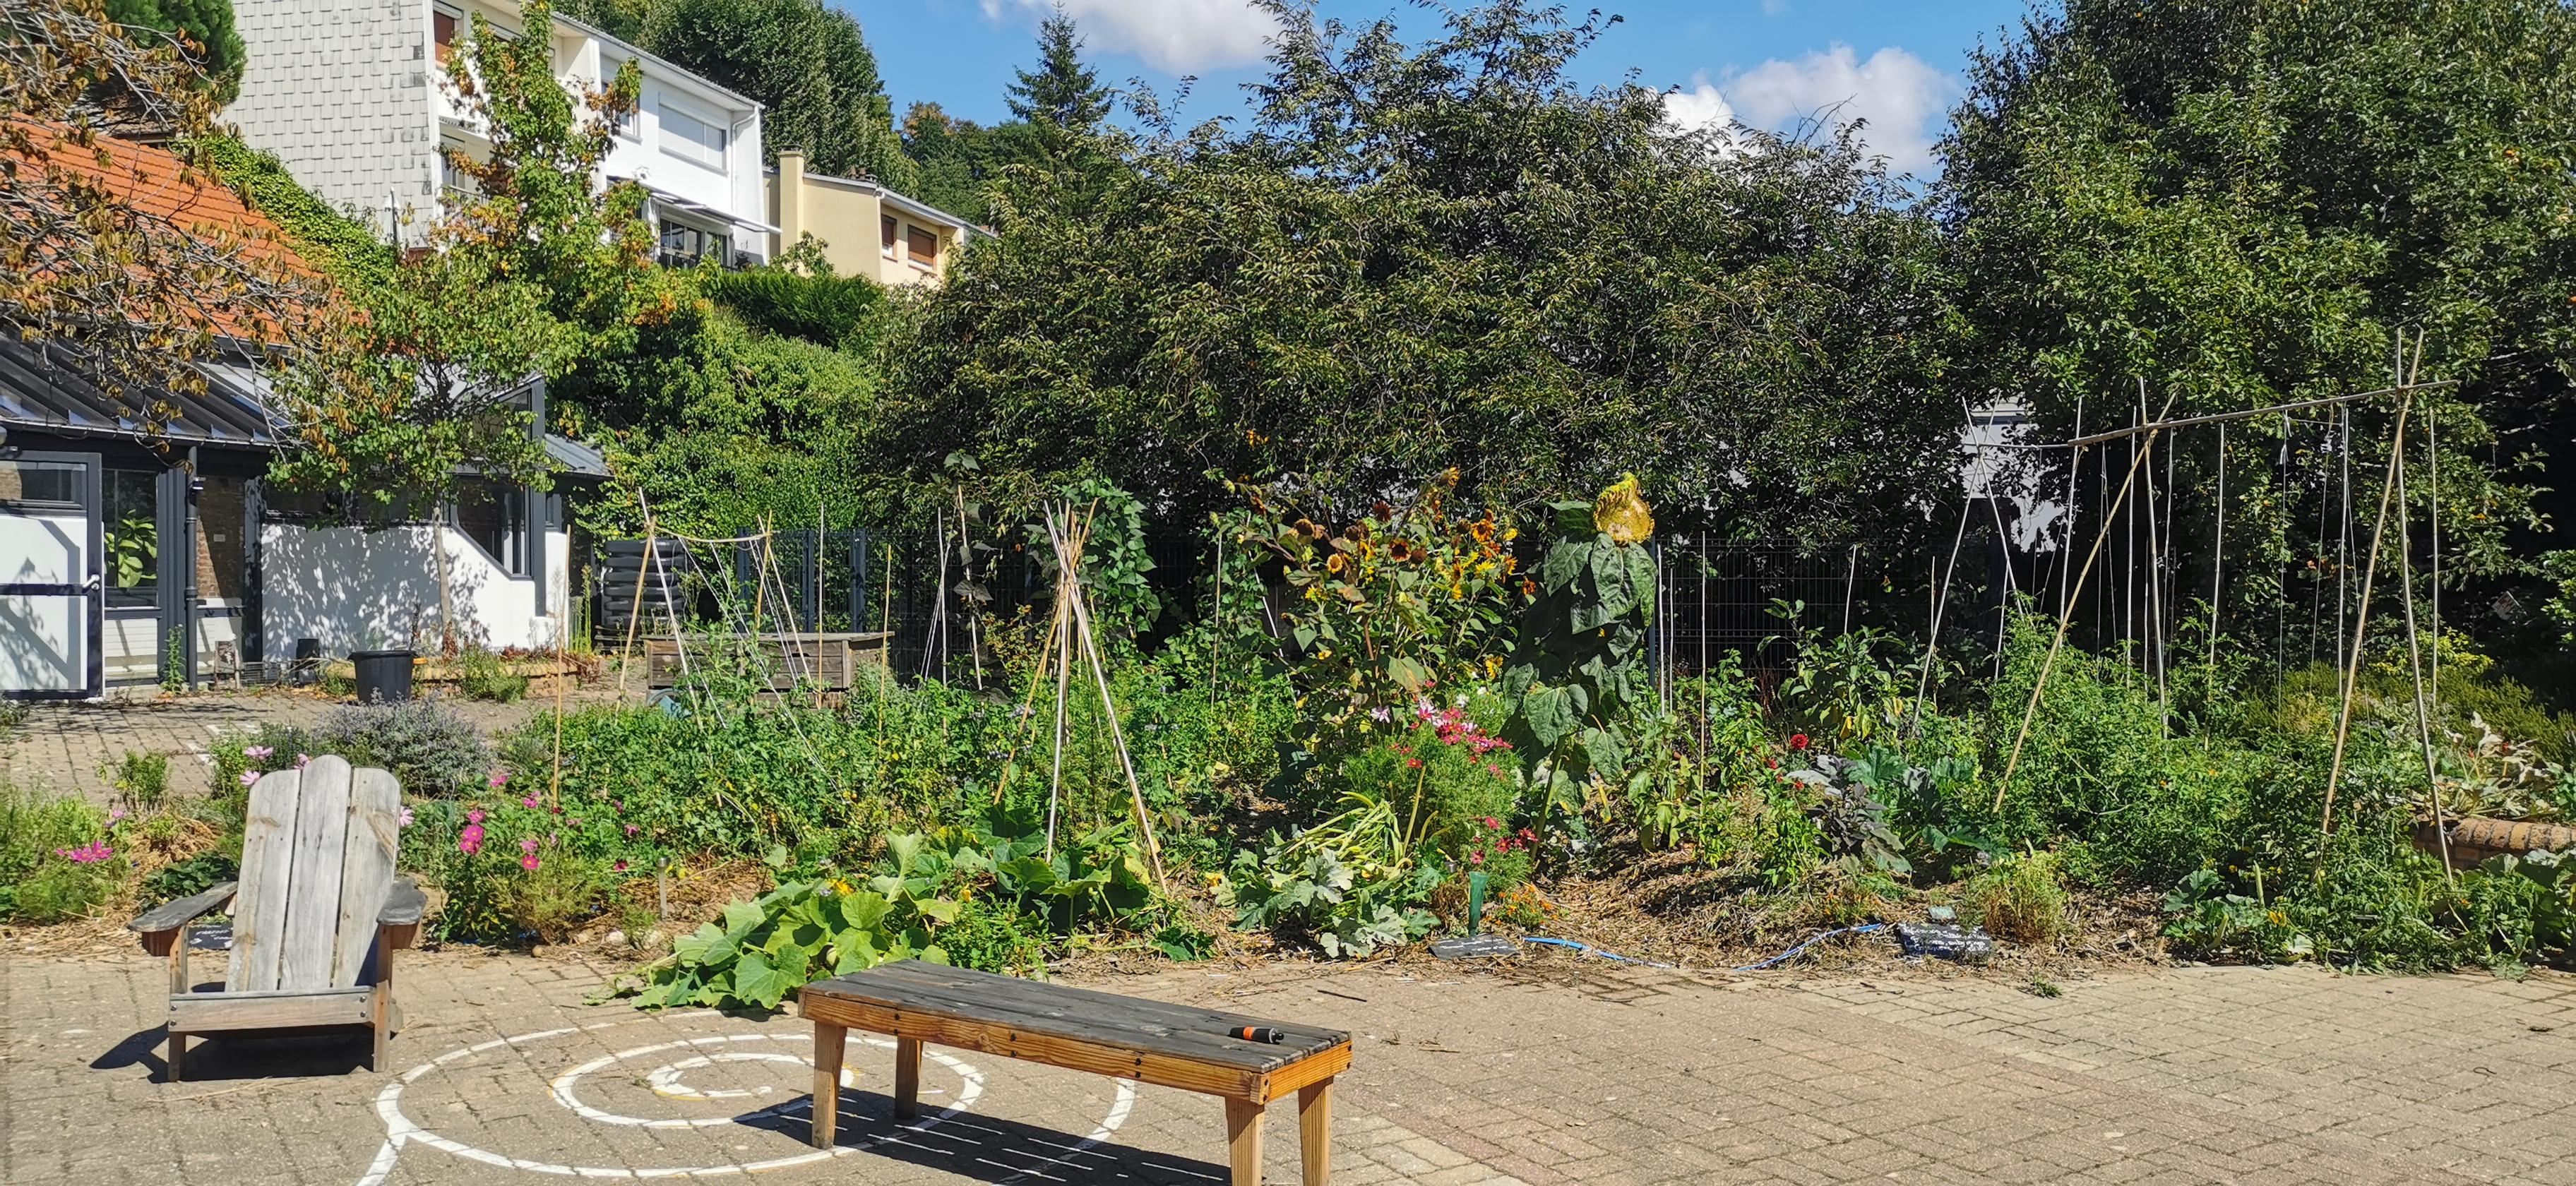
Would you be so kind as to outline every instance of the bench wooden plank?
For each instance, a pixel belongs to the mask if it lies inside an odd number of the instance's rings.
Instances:
[[[374,991],[365,987],[325,991],[283,990],[264,992],[185,993],[172,996],[167,1024],[173,1034],[200,1034],[212,1031],[268,1029],[305,1026],[371,1025],[375,1022]]]
[[[328,984],[334,987],[358,986],[378,935],[381,910],[390,893],[399,842],[401,799],[399,784],[391,773],[375,767],[352,771],[348,805],[347,835],[343,845],[338,910],[334,923],[336,939]]]
[[[1276,1045],[1224,1039],[1244,1048],[1289,1053],[1316,1049],[1349,1039],[1346,1032],[1044,982],[1021,979],[914,960],[880,966],[861,976],[879,973],[890,979],[962,990],[988,990],[1005,1001],[1022,1001],[1048,1012],[1081,1015],[1087,1011],[1101,1021],[1150,1020],[1174,1032],[1202,1034],[1233,1030],[1247,1025],[1278,1029],[1287,1041]]]
[[[294,855],[286,882],[288,902],[276,981],[250,987],[315,990],[346,986],[334,984],[334,952],[338,937],[346,843],[351,824],[351,767],[342,757],[327,755],[315,758],[306,768],[294,834]]]
[[[802,991],[812,996],[870,1003],[892,1011],[1001,1023],[1035,1034],[1214,1064],[1252,1073],[1271,1072],[1349,1041],[1347,1033],[1245,1016],[908,961],[808,986]],[[1247,1025],[1279,1029],[1285,1039],[1281,1044],[1256,1043],[1224,1036]]]
[[[1066,1038],[1202,1060],[1258,1072],[1275,1069],[1339,1043],[1338,1036],[1302,1042],[1297,1045],[1255,1043],[1227,1037],[1223,1031],[1260,1023],[1249,1019],[1204,1018],[1179,1026],[1156,1020],[1100,1016],[1094,1008],[1066,1009],[966,988],[937,988],[861,994],[867,998],[900,1010],[1006,1022],[1028,1030]]]

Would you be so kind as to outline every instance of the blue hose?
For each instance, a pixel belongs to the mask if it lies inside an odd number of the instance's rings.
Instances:
[[[1885,929],[1889,924],[1873,923],[1827,931],[1805,941],[1775,957],[1753,964],[1731,969],[1740,972],[1764,969],[1786,961],[1802,953],[1817,943],[1834,936],[1844,934],[1861,934]]]

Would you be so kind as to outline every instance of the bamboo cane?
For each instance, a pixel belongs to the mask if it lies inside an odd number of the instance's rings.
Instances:
[[[2406,420],[2411,409],[2412,388],[2402,390],[2390,460],[2385,471],[2382,496],[2366,561],[2357,612],[2354,616],[2351,649],[2347,657],[2333,754],[2320,823],[2320,845],[2315,872],[2316,879],[2322,884],[2327,848],[2332,832],[2332,811],[2344,762],[2363,643],[2367,627],[2367,611],[2390,501],[2393,497]]]
[[[2008,760],[2007,767],[1999,783],[1992,810],[2000,811],[2032,724],[2045,683],[2068,632],[2072,609],[2110,531],[2112,520],[2107,514],[2070,591],[2069,609],[2062,613],[2049,650],[2037,676]],[[2125,504],[2143,454],[2133,456],[2116,505]],[[2164,410],[2158,417],[2169,412],[2176,397],[2170,395]]]

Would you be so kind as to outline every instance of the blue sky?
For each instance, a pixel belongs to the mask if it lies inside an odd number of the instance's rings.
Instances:
[[[1684,122],[1734,117],[1752,125],[1779,127],[1833,104],[1868,118],[1870,143],[1902,170],[1928,171],[1928,146],[1939,135],[1972,46],[2020,18],[2024,0],[1707,0],[1636,0],[1599,6],[1626,18],[1575,64],[1585,82],[1613,83],[1633,68],[1647,85],[1682,89],[1667,105]],[[863,26],[899,112],[915,100],[935,101],[952,114],[990,122],[1007,116],[1003,93],[1014,68],[1034,59],[1033,32],[1051,0],[829,0],[849,10]],[[1184,123],[1245,110],[1239,84],[1258,77],[1267,18],[1239,0],[1066,0],[1090,43],[1087,54],[1106,82],[1141,79],[1170,98],[1180,77],[1201,80],[1180,114]],[[1322,0],[1320,12],[1353,25],[1391,14],[1416,38],[1437,27],[1437,14],[1406,3]]]

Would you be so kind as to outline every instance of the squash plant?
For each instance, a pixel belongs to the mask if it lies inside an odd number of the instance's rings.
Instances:
[[[1522,757],[1531,786],[1540,790],[1542,819],[1563,811],[1576,829],[1587,790],[1640,775],[1653,742],[1635,710],[1653,693],[1643,648],[1656,597],[1655,567],[1645,544],[1654,526],[1632,475],[1609,488],[1592,504],[1554,503],[1561,538],[1551,542],[1537,576],[1538,586],[1504,676],[1504,694],[1513,707],[1504,733]]]
[[[833,876],[785,883],[755,901],[728,904],[720,918],[679,939],[670,954],[644,968],[641,988],[620,984],[616,992],[636,991],[640,1008],[698,1005],[771,1009],[807,982],[905,959],[950,963],[940,935],[970,910],[1000,911],[1064,936],[1080,928],[1133,930],[1151,934],[1157,947],[1182,959],[1193,953],[1193,938],[1168,922],[1137,847],[1121,824],[1061,836],[1050,858],[1039,835],[996,837],[975,823],[888,837],[891,871],[854,881]]]

